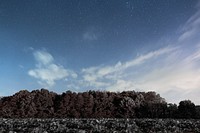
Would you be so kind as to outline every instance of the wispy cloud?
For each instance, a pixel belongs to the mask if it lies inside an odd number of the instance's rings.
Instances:
[[[96,34],[92,32],[88,32],[90,31],[86,32],[83,34],[83,39],[86,40],[93,41],[98,39]]]
[[[146,64],[146,62],[154,60],[160,56],[171,53],[177,48],[166,47],[155,51],[150,52],[123,63],[119,61],[119,62],[114,65],[102,66],[93,67],[82,69],[82,74],[83,80],[87,86],[88,84],[94,88],[103,88],[109,90],[117,90],[117,91],[121,90],[129,89],[134,87],[133,82],[130,82],[126,79],[130,73],[129,71],[127,75],[127,70],[128,72],[130,68],[132,71],[135,67]]]
[[[179,38],[177,39],[180,41],[185,41],[189,39],[191,39],[191,37],[198,36],[200,36],[200,32],[199,34],[200,28],[200,8],[198,5],[197,8],[198,8],[196,13],[188,19],[188,20],[185,24],[181,29],[181,33],[182,32]]]
[[[98,40],[99,36],[99,32],[97,31],[96,27],[93,26],[89,27],[86,29],[86,32],[85,30],[82,36],[83,39],[87,41],[93,41]]]
[[[47,52],[43,50],[44,51],[39,50],[41,51],[35,51],[33,54],[35,58],[35,59],[39,65],[47,65],[52,63],[54,59],[53,59],[52,55]]]
[[[135,81],[135,86],[143,90],[154,90],[160,93],[166,97],[169,101],[173,102],[177,102],[184,99],[191,99],[194,101],[199,103],[200,101],[193,97],[189,97],[187,94],[192,92],[200,87],[200,78],[199,74],[200,70],[197,66],[196,62],[191,61],[187,63],[189,64],[185,64],[184,61],[177,61],[177,62],[168,66],[164,66],[155,68],[152,70],[146,73],[141,75],[141,78],[137,78],[136,83]],[[179,93],[174,94],[177,96],[172,99],[170,98],[169,97],[168,93],[171,91],[175,91]]]
[[[52,55],[46,51],[44,50],[37,50],[39,51],[35,51],[33,54],[36,61],[36,63],[35,68],[28,71],[28,74],[32,77],[36,78],[38,81],[38,83],[46,87],[50,87],[54,85],[56,80],[59,80],[64,79],[68,77],[76,78],[77,76],[77,74],[71,70],[69,70],[65,68],[61,65],[58,65],[54,63],[54,59]]]
[[[108,75],[115,72],[120,72],[125,70],[131,67],[132,67],[143,64],[144,62],[157,57],[164,54],[169,53],[175,50],[177,48],[167,47],[165,48],[164,48],[154,51],[148,53],[144,55],[142,55],[138,57],[124,63],[123,63],[119,61],[117,64],[108,66],[104,66],[100,67],[101,66],[96,67],[92,67],[88,68],[82,70],[82,72],[89,75],[94,74],[95,76],[92,78],[87,76],[86,75],[87,79],[96,79],[94,78],[95,77],[104,77],[102,76]]]

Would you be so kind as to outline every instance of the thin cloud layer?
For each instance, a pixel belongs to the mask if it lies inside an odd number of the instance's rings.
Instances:
[[[196,13],[191,17],[190,17],[183,27],[181,28],[181,32],[182,32],[179,38],[177,39],[182,42],[185,41],[192,39],[196,39],[194,37],[200,36],[200,32],[199,34],[200,28],[200,8],[198,5],[197,7],[198,9]]]
[[[98,39],[96,34],[92,32],[88,32],[90,31],[86,32],[83,34],[83,38],[84,40],[93,41]]]
[[[108,66],[102,66],[92,67],[84,69],[82,69],[83,78],[85,82],[89,82],[91,86],[92,85],[99,85],[96,87],[104,88],[109,86],[110,89],[113,84],[113,82],[117,84],[121,83],[125,83],[120,81],[124,81],[124,80],[120,78],[124,78],[124,76],[127,72],[127,69],[131,69],[135,67],[143,64],[147,61],[149,60],[156,59],[156,57],[166,54],[173,51],[176,48],[165,47],[167,48],[165,48],[150,52],[144,55],[142,55],[132,60],[128,61],[124,63],[118,62],[117,64]],[[128,88],[125,86],[120,89],[130,88],[130,84]],[[103,82],[105,81],[111,81],[109,82]],[[117,89],[121,85],[118,85]],[[114,85],[115,87],[115,84]]]
[[[35,59],[39,65],[47,65],[52,63],[54,59],[53,59],[52,55],[45,51],[37,51],[33,53],[33,54],[35,58]]]
[[[148,53],[144,55],[142,55],[132,60],[128,61],[124,63],[121,63],[120,61],[116,64],[115,65],[99,67],[100,66],[96,67],[93,67],[85,69],[82,70],[83,73],[86,73],[86,75],[89,74],[87,75],[95,73],[96,77],[102,77],[108,75],[112,73],[123,71],[131,67],[132,67],[143,64],[146,61],[161,55],[164,54],[171,52],[176,48],[165,47],[167,48],[165,48],[154,51]],[[90,76],[84,76],[88,78],[86,79],[95,79],[90,77],[88,77]]]
[[[29,76],[36,78],[38,81],[38,83],[46,87],[52,87],[55,83],[57,80],[61,80],[65,79],[69,77],[76,78],[77,76],[78,75],[74,72],[70,70],[66,69],[61,65],[58,65],[54,63],[54,59],[52,55],[46,51],[42,50],[37,50],[39,51],[35,51],[33,54],[36,61],[36,63],[35,68],[28,71]]]
[[[99,34],[99,32],[96,27],[93,26],[89,27],[86,29],[86,32],[85,30],[82,36],[82,38],[86,41],[93,41],[98,40],[100,32]]]

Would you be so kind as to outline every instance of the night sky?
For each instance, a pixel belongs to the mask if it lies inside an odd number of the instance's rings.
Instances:
[[[77,92],[92,90],[125,91],[129,90],[142,91],[155,91],[165,98],[167,102],[177,103],[181,100],[190,99],[196,104],[200,104],[200,4],[199,0],[92,0],[0,0],[0,96],[12,95],[20,90],[25,89],[30,91],[35,89],[46,88],[50,90],[59,93],[69,90]]]

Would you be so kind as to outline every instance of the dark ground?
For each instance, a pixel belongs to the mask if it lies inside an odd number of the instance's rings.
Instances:
[[[100,133],[126,133],[124,132],[133,133],[200,133],[200,120],[196,120],[190,119],[191,120],[165,119],[36,119],[38,118],[30,119],[32,118],[26,119],[7,119],[1,118],[0,121],[0,133],[23,133],[27,132],[34,133],[50,133],[54,132],[59,133],[63,133],[67,132],[72,133],[93,133],[91,132]]]

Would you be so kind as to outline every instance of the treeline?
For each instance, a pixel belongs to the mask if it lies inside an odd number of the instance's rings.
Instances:
[[[129,91],[118,93],[120,92],[94,91],[90,91],[79,93],[68,91],[60,95],[49,91],[45,89],[35,90],[31,92],[24,90],[17,93],[12,96],[7,97],[3,97],[0,101],[0,117],[9,118],[72,118],[195,118],[200,118],[200,107],[188,100],[181,101],[178,106],[175,104],[168,104],[160,95],[153,92],[141,92]]]

